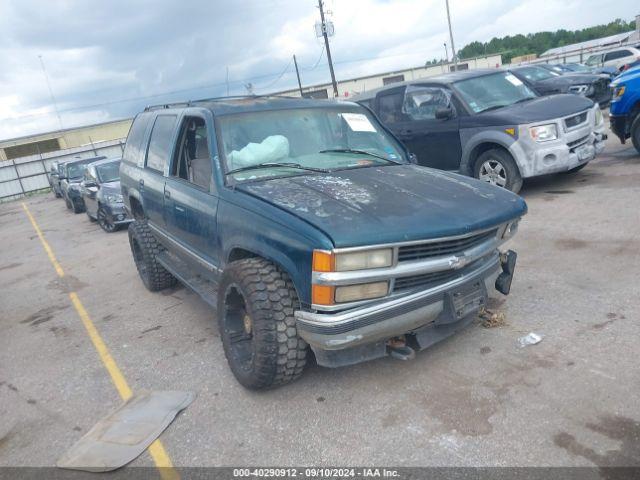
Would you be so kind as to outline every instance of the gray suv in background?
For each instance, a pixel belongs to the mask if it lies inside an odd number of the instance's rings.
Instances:
[[[578,171],[603,150],[606,137],[603,116],[597,104],[585,97],[569,94],[563,94],[541,97],[516,76],[506,70],[478,69],[394,84],[355,96],[353,100],[373,110],[385,126],[415,155],[420,165],[459,172],[517,192],[521,189],[523,179],[546,174]]]

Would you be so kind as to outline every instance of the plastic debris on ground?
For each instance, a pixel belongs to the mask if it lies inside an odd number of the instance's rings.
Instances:
[[[138,457],[166,428],[180,411],[187,407],[196,398],[193,392],[169,391],[139,391],[117,409],[101,420],[63,455],[57,463],[59,468],[99,472],[111,471],[121,467]]]
[[[532,332],[527,335],[519,338],[518,341],[521,347],[525,347],[525,346],[538,344],[542,340],[542,336],[533,332]]]

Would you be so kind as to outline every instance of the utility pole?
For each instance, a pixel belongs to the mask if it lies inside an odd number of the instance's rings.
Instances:
[[[299,88],[300,96],[303,97],[303,93],[300,76],[297,61],[296,56],[294,53],[293,58],[294,64],[296,72],[298,84]]]
[[[318,6],[320,11],[322,32],[324,39],[328,62],[331,76],[333,89],[334,93],[334,97],[338,97],[338,90],[334,72],[327,31],[327,25],[325,21],[323,6],[323,0],[318,0]]]
[[[59,123],[60,131],[64,129],[60,114],[58,109],[57,102],[54,95],[45,66],[42,55],[38,55],[43,72],[50,95],[54,108]]]
[[[452,30],[450,15],[449,4],[449,0],[445,0],[446,6],[447,15],[449,32],[451,45],[451,49],[455,67],[456,72],[457,70],[458,64],[458,60],[456,54]]]

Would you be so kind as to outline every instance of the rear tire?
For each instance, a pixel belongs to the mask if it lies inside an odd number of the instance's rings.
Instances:
[[[488,183],[508,189],[515,193],[519,192],[522,186],[523,180],[521,176],[517,165],[509,153],[503,149],[496,148],[485,151],[475,161],[473,173],[475,178],[485,181]]]
[[[151,291],[159,291],[174,286],[177,282],[176,278],[171,275],[157,260],[156,257],[160,252],[164,251],[164,247],[156,240],[147,224],[146,220],[139,220],[131,223],[128,230],[129,241],[135,263],[139,274],[146,288]]]
[[[308,344],[298,336],[294,312],[299,306],[298,296],[288,275],[269,261],[259,258],[250,258],[230,263],[223,274],[218,293],[218,323],[226,358],[233,373],[240,384],[250,389],[264,389],[288,383],[301,375],[306,363]]]
[[[632,140],[634,146],[640,155],[640,112],[636,117],[632,123],[630,132]]]
[[[75,214],[77,214],[82,213],[85,209],[84,204],[79,202],[81,202],[81,200],[75,200],[71,202],[72,204],[72,209]]]

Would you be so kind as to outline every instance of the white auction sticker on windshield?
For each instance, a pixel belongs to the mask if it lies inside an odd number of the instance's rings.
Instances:
[[[507,80],[515,86],[519,86],[523,85],[523,82],[515,76],[512,74],[507,74],[505,77]]]
[[[353,131],[358,132],[376,132],[375,128],[370,121],[364,114],[351,113],[342,113],[341,115],[346,122]]]

